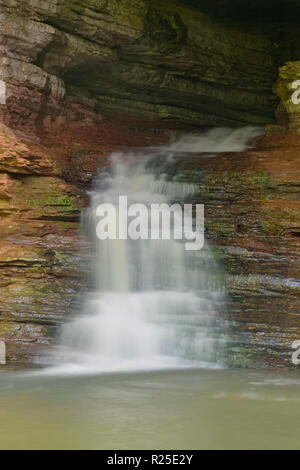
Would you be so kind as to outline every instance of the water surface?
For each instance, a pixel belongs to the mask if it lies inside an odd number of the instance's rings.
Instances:
[[[66,377],[31,375],[13,375],[6,373],[0,374],[0,449],[224,449],[299,449],[300,395],[300,376],[298,372],[277,374],[237,370],[213,370],[207,371],[171,371],[91,376],[72,376]]]

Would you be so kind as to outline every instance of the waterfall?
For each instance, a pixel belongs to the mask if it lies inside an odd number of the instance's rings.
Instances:
[[[198,135],[183,136],[163,147],[148,149],[130,154],[114,154],[110,172],[101,174],[94,182],[94,187],[90,194],[91,200],[90,207],[84,211],[82,218],[84,227],[91,241],[93,253],[90,269],[91,277],[91,286],[82,303],[81,314],[63,327],[61,336],[63,371],[104,372],[192,367],[199,368],[214,368],[223,366],[223,349],[226,343],[226,325],[219,315],[220,310],[224,309],[224,293],[218,264],[207,242],[202,250],[187,252],[181,240],[99,240],[96,235],[97,211],[98,204],[109,203],[117,206],[119,197],[126,195],[129,203],[171,203],[176,200],[182,200],[198,191],[197,185],[181,183],[168,175],[168,165],[181,154],[244,150],[250,138],[262,132],[258,129],[244,128],[239,130],[217,129]]]

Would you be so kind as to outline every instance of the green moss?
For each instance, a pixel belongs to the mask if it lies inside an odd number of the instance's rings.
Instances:
[[[43,337],[47,338],[52,339],[54,340],[57,336],[57,332],[58,328],[53,326],[47,326],[42,328],[42,333]]]
[[[150,7],[154,8],[168,14],[179,15],[187,17],[191,19],[203,16],[203,13],[200,11],[192,8],[188,8],[184,5],[178,0],[166,0],[162,1],[158,0],[144,0],[145,4],[146,4]]]
[[[15,326],[13,324],[0,321],[0,338],[5,338],[11,334],[14,330]]]
[[[260,293],[265,296],[277,294],[277,296],[288,295],[294,297],[300,297],[300,288],[296,286],[291,285],[284,279],[279,278],[268,275],[256,274],[250,274],[248,275],[228,275],[226,280],[228,289],[235,292],[238,291],[251,292],[252,296],[255,293]]]
[[[26,199],[26,204],[31,207],[57,206],[62,206],[66,210],[72,211],[77,209],[74,203],[75,199],[73,196],[69,196],[61,194],[58,195],[47,195],[38,200],[31,199],[27,200]]]
[[[150,7],[146,16],[146,28],[153,45],[155,45],[160,48],[163,48],[169,52],[175,52],[183,47],[187,40],[187,29],[181,18],[178,14],[172,14],[160,11]]]
[[[78,229],[78,228],[80,224],[77,222],[69,222],[57,221],[58,225],[64,228],[69,229]]]

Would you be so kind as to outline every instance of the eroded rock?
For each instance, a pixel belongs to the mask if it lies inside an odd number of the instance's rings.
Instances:
[[[76,1],[66,0],[51,2],[28,0],[24,1],[0,0],[1,23],[5,25],[0,34],[2,57],[0,64],[0,78],[8,82],[8,107],[20,106],[30,110],[32,119],[45,113],[45,107],[58,110],[63,108],[62,102],[66,87],[68,96],[75,96],[95,104],[104,111],[140,116],[151,121],[157,120],[170,126],[184,124],[188,126],[211,125],[240,125],[244,123],[272,123],[276,101],[271,87],[276,78],[278,49],[277,38],[282,36],[281,27],[261,29],[252,24],[231,22],[222,24],[211,15],[187,5],[182,1],[152,1],[144,0]],[[35,88],[34,100],[26,100],[28,86]],[[7,121],[14,119],[10,114],[6,116]]]

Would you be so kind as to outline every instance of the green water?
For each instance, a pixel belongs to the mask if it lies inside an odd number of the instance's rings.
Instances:
[[[0,449],[205,449],[300,449],[300,376],[299,372],[283,373],[259,373],[248,371],[175,371],[154,373],[69,377],[18,375],[5,372],[0,375]]]

